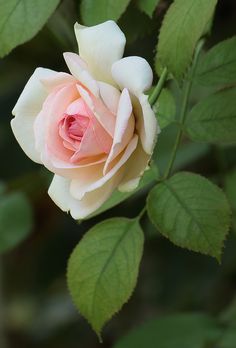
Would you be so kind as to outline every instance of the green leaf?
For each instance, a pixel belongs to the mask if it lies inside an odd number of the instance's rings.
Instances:
[[[150,17],[152,17],[154,11],[158,5],[160,0],[137,0],[136,3],[139,9],[145,13]]]
[[[94,25],[103,22],[107,20],[113,20],[117,21],[125,11],[127,7],[131,0],[121,0],[117,1],[109,0],[82,0],[80,7],[81,14],[82,18],[84,24],[89,25]]]
[[[0,197],[1,199],[1,195],[5,192],[6,188],[5,184],[3,183],[5,182],[0,181]]]
[[[129,192],[125,192],[115,191],[109,199],[97,210],[86,219],[90,219],[90,218],[98,215],[109,209],[110,209],[123,201],[127,199],[142,189],[143,189],[153,182],[155,180],[156,176],[155,169],[151,168],[145,172],[141,180],[140,181],[139,186],[133,191]]]
[[[227,328],[226,328],[217,346],[217,348],[235,348],[236,338],[236,330],[235,326],[231,326]]]
[[[204,314],[192,313],[188,314],[180,314],[172,315],[150,321],[139,327],[123,338],[113,347],[116,348],[141,348],[145,347],[152,348],[204,348],[208,342],[208,344],[214,342],[219,337],[220,331],[214,319]]]
[[[212,18],[217,1],[218,0],[175,0],[168,10],[163,22],[160,32],[157,50],[157,60],[160,59],[162,64],[168,68],[168,71],[172,73],[177,79],[181,79],[191,62],[195,47],[198,41],[204,33]]]
[[[0,252],[4,252],[9,250],[13,248],[27,237],[31,231],[33,226],[33,215],[30,203],[26,197],[23,193],[18,192],[14,193],[1,197],[0,202]]]
[[[137,281],[139,266],[143,250],[143,234],[137,221],[124,218],[114,218],[98,224],[88,231],[74,250],[70,258],[68,268],[68,285],[73,300],[80,312],[89,322],[99,337],[103,326],[114,314],[120,310],[124,303],[128,301],[133,291]]]
[[[132,1],[127,10],[122,16],[119,20],[118,24],[122,31],[125,33],[127,44],[130,44],[134,42],[139,39],[141,39],[148,35],[150,35],[156,27],[156,23],[144,13],[138,10],[138,8],[133,5]],[[146,48],[145,45],[142,45],[142,52],[146,52]],[[146,46],[149,47],[149,43],[147,41]]]
[[[29,40],[36,35],[38,31],[42,28],[59,3],[59,0],[6,0],[0,0],[0,57],[2,57],[9,53],[12,49],[19,45],[24,43]]]
[[[225,182],[225,188],[226,194],[228,198],[232,208],[236,213],[236,167],[234,170],[226,175]]]
[[[205,254],[208,254],[220,260],[222,247],[228,231],[230,223],[230,209],[224,193],[219,188],[204,177],[194,174],[185,172],[181,172],[154,187],[151,191],[148,197],[148,212],[151,220],[158,230],[162,234],[175,244],[184,248]]]
[[[196,82],[208,86],[224,84],[230,84],[236,82],[236,37],[221,42],[215,46],[202,57],[198,65],[198,69],[195,78]]]
[[[218,345],[217,344],[217,348],[235,348],[236,336],[236,296],[233,300],[220,316],[220,319],[225,329],[223,332],[222,337]]]
[[[174,122],[175,118],[176,108],[175,101],[172,94],[171,93],[168,89],[163,89],[159,97],[157,102],[153,107],[155,113],[156,113],[159,125],[161,129],[165,128],[167,126],[171,123]]]
[[[187,134],[192,140],[196,141],[214,143],[231,143],[236,142],[236,97],[235,99],[236,92],[236,88],[232,88],[230,89],[223,90],[208,97],[196,105],[189,114],[186,124],[186,130]]]

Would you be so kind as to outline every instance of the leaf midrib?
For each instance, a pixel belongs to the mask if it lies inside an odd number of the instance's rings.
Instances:
[[[163,182],[164,186],[166,186],[166,187],[175,198],[178,202],[184,209],[186,211],[197,226],[204,237],[206,241],[210,247],[213,252],[214,250],[214,249],[207,236],[202,228],[202,227],[199,222],[188,207],[181,199],[178,195],[178,194],[169,183],[165,182]]]
[[[124,231],[117,241],[114,248],[112,249],[110,254],[103,266],[95,283],[95,285],[93,293],[91,309],[92,315],[94,318],[94,312],[95,308],[94,303],[97,291],[98,285],[111,260],[114,256],[120,244],[122,243],[130,229],[130,225],[128,225],[125,229]]]

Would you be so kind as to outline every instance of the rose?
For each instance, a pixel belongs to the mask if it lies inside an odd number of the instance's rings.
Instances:
[[[34,161],[42,164],[55,174],[49,189],[49,195],[58,206],[64,211],[70,211],[73,218],[78,219],[86,217],[100,207],[109,197],[116,188],[122,191],[129,191],[135,189],[150,160],[157,134],[157,122],[147,97],[143,92],[152,85],[152,71],[148,63],[143,58],[137,57],[122,58],[125,45],[125,37],[114,21],[108,21],[102,24],[91,27],[85,27],[76,23],[75,32],[79,47],[79,55],[72,53],[65,53],[64,58],[72,75],[41,68],[37,68],[26,85],[13,110],[14,117],[11,123],[14,134],[25,153]]]

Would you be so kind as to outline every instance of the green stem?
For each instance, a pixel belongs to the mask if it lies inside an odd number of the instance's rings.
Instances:
[[[145,205],[137,217],[138,220],[141,220],[144,215],[145,214],[147,209],[146,205]]]
[[[183,127],[185,123],[186,120],[188,107],[189,99],[191,93],[193,81],[193,78],[195,74],[199,56],[200,53],[205,41],[203,38],[202,40],[200,40],[196,48],[192,66],[189,76],[189,79],[186,81],[183,92],[183,99],[180,114],[180,128],[177,134],[174,146],[171,155],[170,160],[167,166],[166,173],[165,171],[164,179],[168,178],[172,170],[176,156],[178,148],[182,138],[183,132]]]
[[[167,77],[168,73],[167,68],[164,68],[161,75],[159,80],[152,93],[149,98],[149,102],[151,106],[153,106],[157,100],[160,94]]]

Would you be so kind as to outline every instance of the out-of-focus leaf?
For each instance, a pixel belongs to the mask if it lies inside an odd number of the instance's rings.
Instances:
[[[210,255],[220,260],[223,244],[230,226],[230,209],[224,193],[215,185],[205,178],[195,174],[184,172],[180,172],[169,179],[160,183],[153,188],[149,194],[148,199],[148,211],[150,219],[159,231],[162,234],[175,244],[181,247],[201,253]]]
[[[153,156],[153,160],[156,162],[161,173],[165,173],[164,172],[168,163],[170,154],[174,144],[175,139],[177,135],[179,128],[174,122],[167,127],[159,134],[157,144]],[[210,150],[210,146],[209,144],[190,142],[183,142],[180,146],[176,156],[176,160],[174,163],[173,169],[174,171],[182,169],[190,165],[208,154]]]
[[[236,339],[236,296],[226,309],[221,315],[220,318],[224,325],[225,329],[223,332],[222,336],[218,345],[217,348],[233,348],[235,347]]]
[[[143,249],[143,233],[137,221],[123,218],[114,218],[98,224],[88,231],[73,252],[70,258],[68,266],[68,284],[72,298],[79,311],[89,322],[99,337],[103,326],[114,314],[120,310],[124,303],[128,301],[133,291],[137,281],[138,271]]]
[[[167,126],[175,120],[176,107],[174,98],[170,91],[167,89],[163,89],[159,97],[157,102],[154,106],[153,108],[155,113],[156,113],[159,125],[161,129],[165,128]]]
[[[162,64],[167,67],[169,72],[173,74],[177,79],[181,79],[191,62],[195,47],[198,41],[204,33],[212,18],[217,1],[218,0],[175,0],[168,10],[163,22],[160,32],[157,50],[157,60],[160,59]]]
[[[4,196],[0,198],[0,252],[4,252],[9,250],[9,249],[13,248],[27,237],[31,231],[33,226],[33,215],[31,206],[27,198],[23,193],[18,192]]]
[[[195,78],[196,82],[207,86],[210,85],[230,84],[236,82],[236,37],[221,42],[208,51],[207,54],[202,57],[198,65],[198,69]]]
[[[38,31],[42,28],[59,3],[59,0],[6,0],[0,0],[0,57],[2,57],[9,53],[12,49],[21,44],[29,40],[36,35]]]
[[[193,107],[188,117],[186,124],[186,131],[189,137],[194,141],[214,143],[232,143],[236,142],[236,97],[235,99],[236,92],[236,88],[230,88],[216,93],[206,98]]]
[[[231,326],[225,330],[222,336],[222,337],[217,345],[217,348],[235,348],[236,342],[236,327],[231,327]]]
[[[150,19],[146,14],[140,11],[131,3],[126,12],[123,14],[118,23],[120,27],[125,34],[128,45],[129,44],[134,42],[140,38],[142,38],[149,34],[154,30],[155,26],[155,22]]]
[[[89,25],[94,25],[103,22],[107,20],[113,20],[117,21],[125,11],[127,7],[131,0],[121,0],[117,1],[109,0],[82,0],[80,7],[81,14],[82,18],[84,24]]]
[[[236,213],[236,169],[234,169],[234,170],[226,175],[225,182],[225,186],[226,194],[233,209]]]
[[[0,198],[1,200],[1,196],[5,191],[6,187],[4,183],[0,181]]]
[[[154,11],[156,7],[157,7],[160,0],[136,0],[136,3],[139,9],[145,13],[149,16],[152,17]]]
[[[218,338],[221,332],[215,320],[205,314],[200,314],[191,313],[187,314],[179,314],[168,316],[148,322],[134,330],[115,344],[114,348],[141,348],[145,347],[152,348],[204,348],[208,344],[216,341]]]

